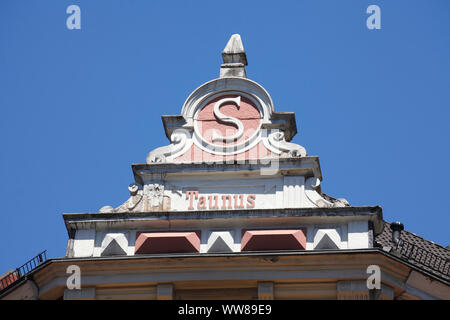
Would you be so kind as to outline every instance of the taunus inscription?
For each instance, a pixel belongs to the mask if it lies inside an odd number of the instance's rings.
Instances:
[[[226,194],[204,195],[199,195],[199,191],[187,190],[185,199],[189,202],[188,210],[204,210],[227,209],[239,209],[248,208],[246,209],[254,208],[256,203],[256,195],[234,194]]]

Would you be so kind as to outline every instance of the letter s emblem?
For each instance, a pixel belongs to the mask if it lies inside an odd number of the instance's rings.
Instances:
[[[212,135],[212,141],[221,141],[230,142],[239,139],[243,135],[244,131],[244,126],[240,120],[230,116],[227,116],[220,112],[220,108],[224,103],[229,102],[234,102],[239,110],[242,97],[239,96],[235,98],[224,98],[215,103],[214,108],[214,114],[217,118],[226,123],[230,123],[235,124],[238,128],[237,132],[230,136],[223,136],[214,131]]]

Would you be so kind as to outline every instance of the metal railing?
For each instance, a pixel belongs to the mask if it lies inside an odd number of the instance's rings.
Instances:
[[[450,262],[448,258],[446,259],[436,255],[426,250],[404,240],[400,240],[397,246],[397,249],[403,259],[419,264],[434,271],[442,274],[448,278],[450,275]]]
[[[12,271],[4,276],[0,280],[0,291],[4,290],[11,285],[25,276],[41,264],[47,260],[46,251],[45,250],[34,257],[21,266]]]

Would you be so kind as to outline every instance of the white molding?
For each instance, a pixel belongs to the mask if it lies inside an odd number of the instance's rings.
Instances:
[[[76,231],[73,248],[73,258],[80,257],[89,257],[93,256],[94,251],[95,235],[95,229],[80,229]]]
[[[183,154],[192,147],[193,141],[191,132],[187,130],[182,128],[178,128],[172,133],[170,138],[171,144],[161,147],[157,148],[153,150],[148,154],[146,162],[148,163],[163,162],[171,161],[175,158]]]
[[[348,249],[352,249],[369,248],[369,230],[368,221],[350,221],[348,224]]]
[[[182,108],[181,115],[185,118],[189,125],[192,124],[192,120],[200,104],[201,104],[209,97],[214,94],[226,94],[227,92],[234,91],[242,92],[253,95],[258,101],[260,105],[264,108],[262,116],[263,123],[266,123],[270,118],[274,111],[273,102],[269,94],[261,85],[254,81],[245,78],[235,77],[228,77],[226,78],[219,78],[211,80],[201,85],[190,94],[186,100]]]

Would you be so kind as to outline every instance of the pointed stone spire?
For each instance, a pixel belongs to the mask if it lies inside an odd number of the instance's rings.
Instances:
[[[222,52],[223,63],[220,70],[220,77],[242,77],[246,78],[245,66],[248,65],[246,55],[241,38],[239,34],[233,34],[229,40],[225,48]]]

